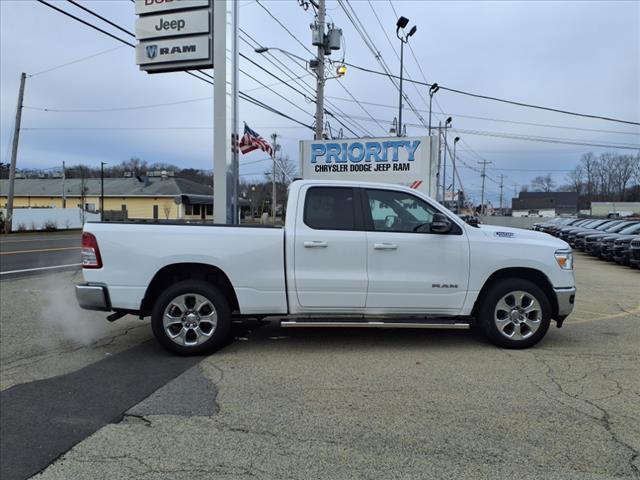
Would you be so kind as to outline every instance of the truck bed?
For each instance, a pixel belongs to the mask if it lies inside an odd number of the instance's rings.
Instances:
[[[271,314],[287,313],[284,264],[284,229],[260,225],[242,226],[203,224],[127,222],[86,223],[84,230],[96,236],[104,267],[96,270],[84,269],[84,275],[87,282],[103,282],[109,285],[110,302],[113,309],[137,310],[148,286],[159,271],[173,264],[186,263],[214,265],[225,273],[235,288],[241,314],[265,313],[265,306]]]

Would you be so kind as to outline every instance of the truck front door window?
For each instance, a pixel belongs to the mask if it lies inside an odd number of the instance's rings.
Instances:
[[[371,189],[366,191],[373,224],[374,231],[399,232],[409,233],[416,232],[418,228],[424,225],[429,225],[432,221],[435,210],[430,207],[427,203],[418,198],[403,192]]]

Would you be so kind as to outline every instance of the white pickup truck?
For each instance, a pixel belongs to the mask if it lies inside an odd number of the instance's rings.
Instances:
[[[467,329],[476,325],[493,343],[506,348],[524,348],[534,345],[545,335],[553,318],[559,327],[574,307],[575,289],[572,252],[568,244],[544,233],[499,227],[468,225],[430,198],[407,187],[374,183],[296,180],[290,187],[284,228],[229,225],[125,223],[86,223],[82,240],[82,262],[85,283],[75,286],[80,307],[115,312],[108,317],[112,321],[128,313],[151,318],[152,331],[161,344],[177,354],[201,354],[211,352],[225,344],[233,318],[278,316],[283,327],[371,327]]]

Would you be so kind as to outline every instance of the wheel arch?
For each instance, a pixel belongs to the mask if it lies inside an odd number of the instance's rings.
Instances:
[[[227,299],[232,312],[239,311],[239,304],[235,290],[229,278],[220,268],[207,264],[189,262],[187,263],[176,263],[164,266],[154,276],[148,286],[140,306],[140,316],[146,316],[150,315],[154,302],[158,295],[168,287],[182,280],[201,280],[209,283],[217,287]]]
[[[475,316],[484,296],[489,288],[498,281],[507,278],[518,278],[530,281],[543,290],[551,306],[552,311],[551,316],[552,319],[557,319],[558,311],[558,302],[552,284],[546,275],[541,271],[533,268],[521,267],[511,267],[498,270],[491,274],[484,283],[474,303],[471,315]]]

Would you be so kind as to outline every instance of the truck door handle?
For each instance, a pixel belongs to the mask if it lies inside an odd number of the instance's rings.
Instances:
[[[304,241],[303,245],[304,245],[305,248],[325,248],[329,245],[327,241],[321,241],[315,240],[313,241]]]
[[[374,249],[379,250],[397,250],[398,246],[397,244],[389,243],[375,243],[374,245]]]

